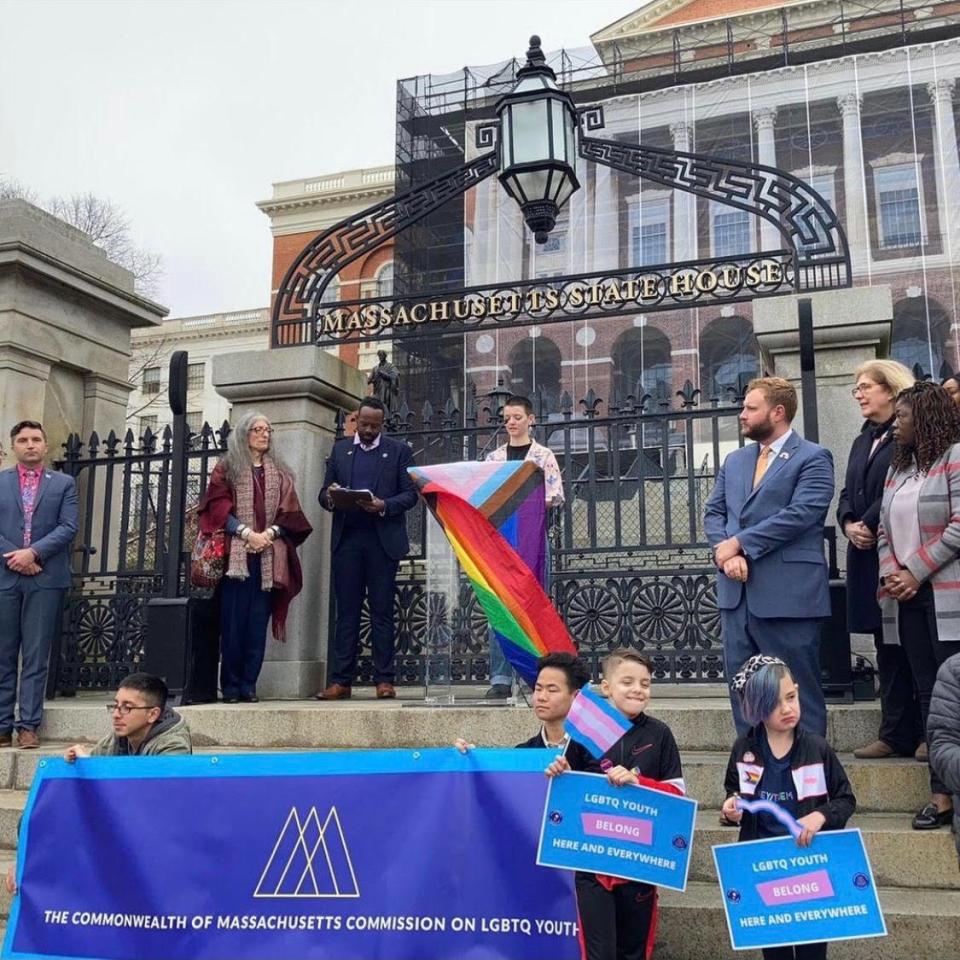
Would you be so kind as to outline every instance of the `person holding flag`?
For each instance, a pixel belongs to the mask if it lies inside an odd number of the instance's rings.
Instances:
[[[559,750],[573,758],[580,766],[584,766],[590,759],[581,743],[572,741],[565,727],[565,720],[578,694],[591,680],[588,665],[577,655],[567,652],[558,652],[545,655],[538,660],[536,681],[533,690],[532,704],[534,713],[541,724],[539,731],[527,740],[517,744],[517,748],[543,748]],[[476,746],[463,738],[457,738],[453,744],[462,754]]]
[[[553,761],[547,769],[547,776],[556,776],[572,769],[605,774],[613,786],[639,785],[683,796],[685,789],[680,756],[674,735],[666,724],[645,714],[651,693],[653,670],[652,661],[636,651],[619,647],[603,660],[601,690],[610,704],[586,687],[575,698],[564,725],[572,740],[582,744],[592,755],[585,764],[578,762],[578,755],[569,752]],[[648,960],[653,954],[657,923],[657,887],[644,883],[580,871],[576,873],[575,886],[586,960]]]
[[[740,825],[739,842],[793,834],[798,846],[807,847],[820,830],[841,830],[855,811],[856,800],[842,765],[826,739],[800,726],[801,711],[798,686],[788,666],[779,658],[757,654],[746,661],[732,680],[732,688],[739,697],[744,717],[753,726],[734,743],[725,778],[726,799],[721,812],[729,820]],[[763,949],[764,960],[822,960],[828,955],[826,942]]]

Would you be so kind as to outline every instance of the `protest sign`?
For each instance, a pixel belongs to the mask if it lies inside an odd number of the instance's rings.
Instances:
[[[545,806],[537,862],[542,865],[605,874],[681,890],[685,890],[697,805],[695,800],[640,786],[614,787],[604,775],[568,772],[552,779]]]
[[[733,949],[752,949],[887,935],[872,873],[859,829],[817,833],[810,847],[801,848],[789,836],[712,847]]]

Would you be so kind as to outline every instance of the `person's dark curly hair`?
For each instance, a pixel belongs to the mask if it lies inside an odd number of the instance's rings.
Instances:
[[[916,461],[916,468],[924,473],[952,444],[960,442],[960,410],[943,387],[928,381],[919,381],[912,386],[900,392],[896,402],[910,405],[913,416],[914,439],[911,447],[897,443],[891,465],[894,471],[909,469]]]

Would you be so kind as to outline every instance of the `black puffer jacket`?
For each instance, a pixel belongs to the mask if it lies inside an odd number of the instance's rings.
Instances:
[[[935,772],[954,795],[954,817],[955,837],[960,858],[960,654],[955,654],[943,663],[939,669],[931,700],[927,729],[930,751],[930,762]]]
[[[823,737],[798,727],[789,756],[791,772],[797,791],[797,820],[813,812],[820,812],[825,818],[824,830],[842,830],[856,809],[856,800],[846,774],[834,751]],[[762,726],[754,726],[736,740],[731,753],[725,778],[725,797],[737,795],[753,800],[763,783],[763,771],[761,737]],[[757,815],[744,810],[739,835],[739,841],[756,840],[759,836]]]

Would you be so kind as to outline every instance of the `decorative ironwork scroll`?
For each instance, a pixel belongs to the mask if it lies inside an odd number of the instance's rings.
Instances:
[[[453,171],[413,190],[370,207],[321,233],[305,247],[286,273],[274,302],[272,321],[273,346],[287,346],[311,344],[315,342],[314,320],[325,288],[343,268],[425,217],[448,201],[495,173],[499,164],[499,152],[494,150]]]
[[[673,189],[683,190],[709,200],[746,211],[772,224],[786,240],[796,257],[795,290],[802,292],[850,286],[851,281],[850,254],[846,236],[836,214],[824,198],[808,184],[787,172],[765,165],[590,137],[581,132],[579,139],[580,157]],[[581,110],[581,127],[592,130],[603,126],[602,106]]]

